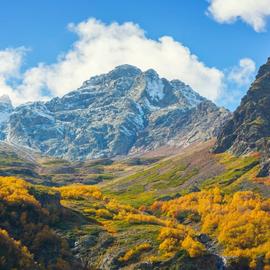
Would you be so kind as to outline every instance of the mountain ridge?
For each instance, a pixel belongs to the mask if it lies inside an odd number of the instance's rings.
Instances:
[[[152,69],[143,72],[139,69],[130,65],[121,65],[108,73],[93,77],[83,83],[81,87],[61,97],[57,97],[47,102],[34,102],[21,105],[14,109],[3,125],[2,140],[12,143],[32,148],[46,155],[77,160],[92,158],[112,157],[142,151],[148,151],[167,144],[187,146],[195,141],[204,141],[216,136],[221,125],[226,121],[230,114],[227,110],[219,108],[210,101],[202,97],[189,86],[178,80],[169,81],[164,78],[160,78],[156,71]]]

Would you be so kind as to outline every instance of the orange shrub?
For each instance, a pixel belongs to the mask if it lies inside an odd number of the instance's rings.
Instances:
[[[182,247],[189,253],[190,257],[195,257],[200,256],[204,254],[206,250],[203,244],[193,239],[189,236],[187,236],[182,243]]]
[[[97,187],[93,186],[84,185],[76,184],[72,184],[74,185],[62,186],[64,187],[53,188],[58,191],[59,191],[63,199],[80,199],[90,197],[92,197],[96,199],[102,199],[103,197],[102,193],[101,192]]]
[[[40,206],[39,202],[29,193],[29,190],[30,184],[21,179],[19,179],[15,177],[0,177],[0,199],[9,202],[13,203],[20,202],[26,202],[32,204],[36,206]]]
[[[150,249],[151,249],[151,245],[148,243],[142,243],[135,247],[125,253],[125,255],[119,258],[119,261],[126,262],[141,254],[141,253]]]
[[[142,223],[148,224],[152,224],[164,226],[166,225],[166,221],[165,221],[154,216],[141,214],[135,214],[129,213],[126,215],[126,219],[129,223],[138,224],[144,224]]]
[[[151,208],[153,212],[179,219],[180,217],[184,220],[192,214],[201,217],[195,221],[201,225],[201,232],[205,233],[217,238],[219,243],[223,249],[224,256],[235,257],[243,257],[248,258],[251,268],[256,268],[258,263],[258,258],[263,258],[266,267],[269,263],[270,237],[270,199],[263,199],[258,195],[250,191],[245,191],[237,192],[232,195],[223,195],[219,189],[215,189],[205,190],[183,196],[177,199],[165,202],[157,202],[153,204]],[[192,234],[191,234],[182,242],[182,247],[188,250],[190,256],[196,256],[202,252],[203,248],[200,243],[196,241],[192,238]],[[170,234],[167,239],[171,239]]]

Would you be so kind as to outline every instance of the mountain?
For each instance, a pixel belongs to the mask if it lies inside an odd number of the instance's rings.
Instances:
[[[218,137],[214,151],[217,153],[223,152],[228,150],[237,155],[246,154],[253,151],[258,151],[262,153],[263,163],[268,165],[263,165],[265,173],[269,173],[270,165],[269,167],[270,141],[270,57],[265,65],[261,66],[255,80],[242,100],[240,105],[234,113],[232,118],[228,121],[222,129]]]
[[[178,80],[169,81],[160,77],[153,69],[143,72],[134,66],[126,65],[117,67],[109,73],[94,77],[84,82],[80,88],[67,94],[61,98],[54,98],[47,102],[37,102],[24,104],[16,108],[9,117],[1,138],[7,142],[32,148],[47,155],[76,160],[82,160],[88,158],[97,158],[110,157],[149,150],[168,144],[174,146],[185,146],[196,141],[203,141],[217,135],[221,124],[229,117],[230,113],[224,109],[218,107],[192,90],[189,86]]]
[[[269,177],[257,177],[260,171],[260,155],[254,154],[255,148],[241,152],[230,153],[227,148],[216,154],[211,151],[216,141],[206,139],[218,136],[217,145],[226,127],[235,116],[195,93],[191,88],[180,82],[161,79],[154,70],[143,72],[136,68],[124,65],[107,74],[92,78],[80,88],[60,98],[55,98],[49,101],[24,104],[14,109],[6,97],[2,99],[7,117],[2,122],[3,139],[0,143],[0,197],[2,213],[0,217],[0,257],[8,258],[0,261],[0,269],[79,269],[102,269],[106,270],[129,269],[143,269],[164,270],[183,269],[190,270],[205,269],[210,270],[269,269],[270,228],[269,203],[270,192]],[[105,158],[127,154],[131,154],[120,158]],[[248,112],[255,113],[257,106]],[[262,115],[267,119],[267,109]],[[40,152],[49,155],[57,157],[43,156]],[[80,160],[93,157],[97,159]]]

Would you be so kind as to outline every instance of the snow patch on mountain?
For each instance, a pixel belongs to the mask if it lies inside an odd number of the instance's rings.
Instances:
[[[161,100],[163,99],[165,95],[163,91],[164,87],[162,80],[158,79],[159,80],[149,80],[147,83],[147,92],[153,101],[154,100]]]

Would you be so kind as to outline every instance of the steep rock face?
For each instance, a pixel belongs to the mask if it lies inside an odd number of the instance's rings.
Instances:
[[[133,151],[149,150],[168,143],[175,145],[186,145],[194,141],[205,140],[217,134],[221,123],[229,117],[229,112],[218,107],[198,94],[182,82],[177,80],[169,81],[160,77],[153,69],[143,72],[138,68],[128,65],[123,65],[116,68],[107,74],[93,77],[87,81],[77,90],[69,93],[61,98],[55,98],[48,102],[36,102],[22,105],[16,108],[11,115],[4,131],[6,140],[13,143],[29,147],[48,155],[56,156],[76,160],[91,158],[110,157],[118,155],[125,155]]]
[[[239,155],[248,153],[252,151],[261,151],[266,157],[269,152],[270,132],[270,57],[266,64],[260,68],[255,81],[251,86],[246,95],[242,100],[240,105],[234,113],[232,118],[227,122],[219,135],[214,151],[218,153],[228,150],[232,151],[234,154]]]
[[[166,145],[181,147],[181,146],[185,147],[195,142],[207,140],[217,136],[220,132],[220,128],[230,116],[230,114],[225,108],[219,108],[209,100],[204,100],[195,107],[185,111],[183,111],[179,108],[162,114],[159,113],[151,115],[151,120],[149,124],[142,133],[132,149],[132,151],[142,151],[154,149],[161,146]]]
[[[237,155],[246,154],[253,151],[259,151],[261,154],[261,170],[258,175],[258,177],[265,177],[270,175],[270,57],[266,64],[260,68],[255,81],[251,86],[246,95],[242,100],[241,104],[234,113],[232,119],[227,122],[218,137],[214,152],[219,153],[229,150]]]

